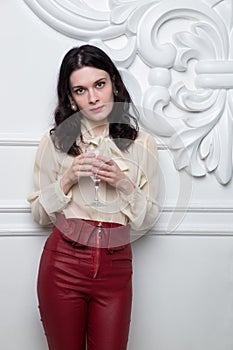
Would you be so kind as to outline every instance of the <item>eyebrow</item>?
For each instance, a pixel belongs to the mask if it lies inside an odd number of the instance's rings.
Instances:
[[[92,84],[94,85],[101,81],[106,80],[107,80],[107,77],[103,77],[99,79]],[[77,86],[72,86],[72,89],[76,89],[82,87],[82,88],[85,86],[81,85],[75,85]]]

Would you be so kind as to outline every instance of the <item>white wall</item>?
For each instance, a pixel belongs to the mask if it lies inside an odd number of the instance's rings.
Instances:
[[[107,0],[97,4],[102,12],[92,12],[86,7],[86,17],[80,18],[77,13],[82,13],[84,4],[96,7],[96,2],[92,0],[63,3],[67,6],[73,6],[77,12],[73,19],[68,8],[66,12],[58,6],[55,12],[51,1],[44,3],[40,0],[7,0],[0,3],[0,41],[1,45],[0,66],[1,123],[0,136],[0,162],[1,166],[0,203],[0,348],[6,350],[46,350],[46,344],[37,309],[36,290],[36,279],[39,257],[48,232],[33,223],[26,198],[32,187],[32,171],[36,147],[43,132],[51,126],[54,105],[57,72],[64,53],[71,47],[92,39],[99,46],[110,45],[109,53],[116,59],[125,80],[135,99],[145,110],[144,124],[155,136],[158,142],[160,161],[160,192],[161,214],[152,232],[134,244],[134,298],[129,350],[153,349],[160,350],[231,350],[233,346],[232,324],[233,320],[233,222],[232,145],[231,132],[232,128],[231,81],[226,78],[231,76],[231,23],[228,15],[232,9],[232,2],[211,0],[189,1],[139,1],[135,12],[135,3],[122,1],[122,6],[118,13],[115,1],[108,3],[116,6],[109,25],[108,18],[110,12]],[[188,151],[186,170],[177,171],[174,165],[174,156],[180,168],[183,158],[174,151],[174,130],[180,133]],[[179,55],[188,48],[186,53],[192,60],[188,61],[186,70],[173,61],[174,47],[180,47]],[[213,72],[207,76],[199,73],[197,63],[202,68]],[[192,24],[206,24],[193,33]],[[184,122],[189,119],[192,123],[191,131]],[[158,46],[158,42],[172,45],[165,48]],[[175,38],[171,35],[181,31],[187,31]],[[129,44],[124,46],[128,38],[122,36],[122,32],[128,34]],[[65,15],[72,26],[64,25]],[[211,82],[212,86],[210,90],[204,85]],[[202,84],[202,90],[197,90],[198,84]],[[221,81],[221,90],[216,89]],[[185,90],[184,83],[191,91]]]

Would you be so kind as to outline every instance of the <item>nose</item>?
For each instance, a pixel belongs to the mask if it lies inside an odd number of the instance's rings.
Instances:
[[[93,90],[95,89],[90,89],[89,92],[89,103],[91,104],[95,104],[98,100],[98,96],[96,92],[96,91]]]

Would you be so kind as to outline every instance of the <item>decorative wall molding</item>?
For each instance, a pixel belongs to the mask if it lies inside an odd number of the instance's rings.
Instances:
[[[2,146],[13,147],[37,147],[39,143],[39,140],[14,140],[10,139],[6,140],[7,139],[3,140],[0,139],[0,148]]]
[[[10,137],[6,138],[7,137],[2,138],[0,133],[0,147],[38,147],[40,140],[40,138],[33,139],[23,138],[14,138]],[[157,143],[158,149],[159,151],[163,150],[167,150],[169,149],[167,145],[165,144]]]
[[[220,234],[217,230],[216,232],[205,230],[204,234],[203,232],[198,233],[198,230],[193,227],[193,230],[188,231],[187,229],[185,232],[177,231],[174,233],[167,233],[160,231],[151,231],[146,235],[149,236],[182,236],[193,236],[204,237],[208,236],[221,237],[226,237],[233,236],[233,234],[231,230],[222,230]],[[0,228],[0,239],[4,237],[46,237],[51,233],[51,229],[44,230],[31,228],[26,230],[19,228],[7,230],[3,229]]]
[[[233,236],[232,220],[233,210],[233,206],[208,206],[206,206],[196,204],[186,208],[179,206],[164,206],[161,211],[157,221],[153,229],[145,235],[162,235],[185,236],[189,235],[196,236]],[[18,204],[14,206],[10,204],[8,205],[0,205],[0,237],[11,236],[17,236],[21,237],[26,236],[47,236],[51,231],[51,227],[42,227],[33,222],[31,215],[31,211],[29,206],[25,204]]]
[[[16,206],[12,205],[3,205],[5,206],[0,206],[0,214],[5,213],[11,214],[14,213],[30,213],[31,211],[30,206],[24,205],[20,205]]]
[[[9,228],[0,228],[0,239],[3,237],[36,237],[40,236],[45,237],[51,232],[51,228],[49,231],[49,229],[35,228],[33,227],[25,229],[25,228],[18,227],[12,228],[13,227]]]
[[[229,225],[219,225],[213,224],[207,227],[200,227],[200,225],[196,225],[193,221],[189,226],[180,226],[177,230],[168,232],[163,225],[159,225],[156,229],[152,230],[145,235],[148,236],[192,236],[211,236],[216,237],[233,236],[232,225],[228,224]],[[49,229],[39,227],[39,228],[32,226],[27,228],[17,227],[19,226],[1,227],[0,225],[0,240],[2,236],[3,237],[30,237],[30,236],[34,237],[41,236],[43,237],[49,235],[51,232],[51,228]]]
[[[204,206],[201,204],[197,204],[187,207],[178,206],[166,205],[159,210],[163,213],[179,212],[188,213],[204,213],[202,212],[209,213],[232,213],[233,215],[233,205],[231,206],[220,206],[214,205],[212,206],[208,205]],[[25,205],[21,204],[23,205],[16,205],[18,206],[12,205],[1,205],[0,208],[0,214],[3,213],[31,213],[31,210],[29,205]]]
[[[104,49],[116,62],[134,99],[140,107],[142,116],[142,124],[164,139],[170,149],[174,153],[176,169],[184,169],[193,176],[202,177],[209,173],[214,173],[220,184],[228,184],[232,178],[233,164],[232,156],[233,150],[233,71],[232,22],[233,5],[232,1],[226,0],[130,0],[109,0],[106,4],[106,9],[98,10],[89,5],[89,1],[45,0],[24,0],[34,13],[48,25],[63,34],[76,39],[80,42],[90,42]],[[147,87],[143,92],[137,78],[131,69],[137,57],[149,70],[145,83]],[[109,40],[124,38],[124,47],[116,48],[109,45]],[[171,33],[164,38],[163,28],[169,28],[165,33]]]
[[[22,133],[18,134],[0,133],[0,148],[1,146],[3,147],[7,146],[8,147],[33,147],[38,146],[41,136],[41,135],[23,134]]]

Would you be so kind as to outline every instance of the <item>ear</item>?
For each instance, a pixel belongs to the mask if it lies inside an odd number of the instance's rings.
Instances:
[[[115,84],[113,81],[112,86],[113,94],[116,96],[118,96],[118,91],[115,86]]]
[[[70,104],[74,103],[74,101],[71,95],[69,94],[68,93],[68,98],[70,102]]]
[[[118,90],[116,89],[115,80],[115,75],[113,75],[112,80],[112,87],[113,93],[116,97],[118,94]]]
[[[78,109],[78,107],[71,96],[68,94],[68,98],[70,103],[70,107],[72,111],[76,112]]]

